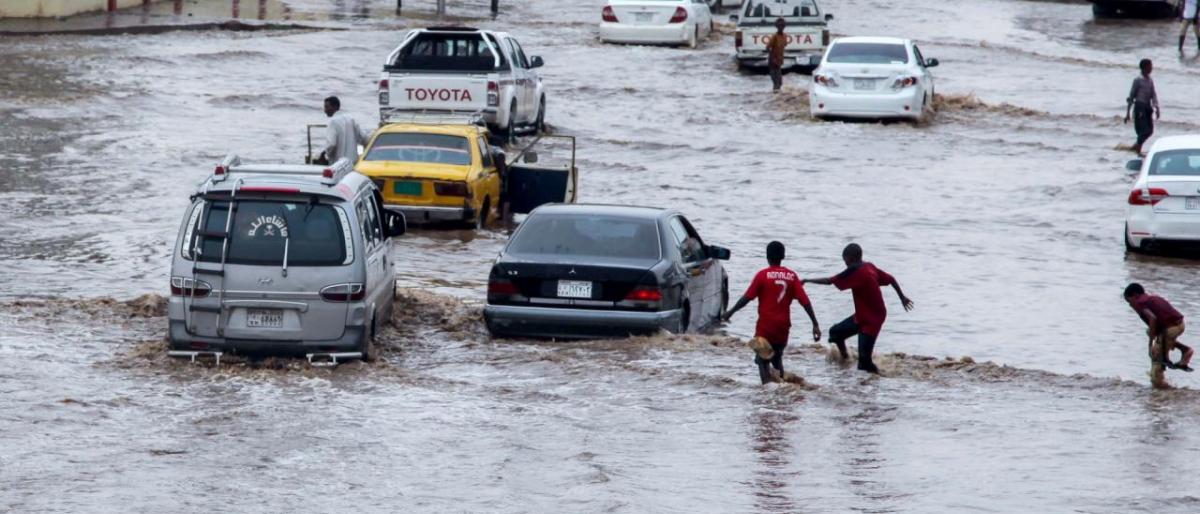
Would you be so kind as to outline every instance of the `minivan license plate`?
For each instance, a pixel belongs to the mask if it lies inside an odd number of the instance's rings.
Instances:
[[[282,328],[283,316],[282,310],[274,309],[249,309],[247,315],[247,327],[256,328]]]
[[[1200,197],[1189,197],[1186,201],[1186,210],[1200,210]]]
[[[557,291],[559,297],[568,298],[591,298],[592,294],[592,283],[584,281],[559,281]]]

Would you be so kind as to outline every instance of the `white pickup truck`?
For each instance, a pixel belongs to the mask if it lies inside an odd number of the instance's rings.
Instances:
[[[387,58],[379,84],[380,122],[401,121],[408,115],[439,113],[463,114],[481,112],[489,127],[510,137],[520,130],[542,131],[546,110],[546,98],[541,80],[535,70],[545,64],[540,56],[527,58],[519,43],[506,33],[458,27],[438,27],[411,30]]]
[[[775,21],[782,17],[786,23],[785,33],[789,39],[785,52],[786,62],[785,69],[794,67],[812,70],[817,66],[830,40],[830,35],[827,24],[834,17],[830,14],[823,14],[814,0],[746,0],[730,19],[737,23],[734,39],[738,69],[755,68],[766,68],[768,59],[766,45],[768,38],[776,32]]]

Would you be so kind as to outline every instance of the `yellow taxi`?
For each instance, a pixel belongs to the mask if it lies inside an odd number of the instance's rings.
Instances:
[[[495,219],[501,206],[502,177],[499,167],[503,167],[503,153],[489,144],[487,128],[471,124],[447,124],[392,123],[382,126],[373,134],[354,169],[371,178],[382,192],[385,208],[403,213],[410,224],[426,224],[445,222],[463,222],[480,227]]]

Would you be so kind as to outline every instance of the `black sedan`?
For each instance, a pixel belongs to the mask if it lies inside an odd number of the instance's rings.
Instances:
[[[489,330],[494,336],[526,336],[556,338],[617,337],[665,329],[677,333],[709,328],[724,312],[728,303],[728,279],[720,261],[729,259],[730,250],[705,244],[690,222],[678,211],[641,207],[600,205],[547,205],[534,210],[520,226],[492,267],[484,316]]]

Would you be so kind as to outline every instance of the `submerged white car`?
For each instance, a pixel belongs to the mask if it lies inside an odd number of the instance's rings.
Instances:
[[[714,23],[706,0],[609,0],[603,8],[599,32],[601,41],[619,43],[685,45],[693,49],[712,32]]]
[[[810,112],[816,118],[865,118],[872,119],[895,118],[919,119],[931,109],[934,96],[934,81],[929,69],[938,65],[937,59],[925,59],[914,42],[906,39],[875,37],[847,37],[835,39],[825,53],[818,67],[814,72],[810,92]]]
[[[1128,197],[1125,236],[1126,248],[1133,251],[1144,251],[1176,246],[1196,251],[1200,248],[1200,134],[1165,137],[1158,139],[1151,148],[1145,159],[1134,159],[1126,166],[1131,170],[1140,172]]]

